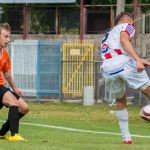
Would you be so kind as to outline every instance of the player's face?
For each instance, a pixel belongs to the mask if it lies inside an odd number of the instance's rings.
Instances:
[[[2,29],[0,35],[0,47],[3,48],[7,46],[7,45],[10,41],[10,31],[6,30],[7,29]]]

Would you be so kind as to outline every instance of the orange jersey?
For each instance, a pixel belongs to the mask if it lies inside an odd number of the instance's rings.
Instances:
[[[2,53],[0,55],[0,85],[4,85],[5,87],[6,82],[3,78],[3,73],[9,71],[11,68],[11,64],[9,56],[7,51],[5,47],[2,51]]]

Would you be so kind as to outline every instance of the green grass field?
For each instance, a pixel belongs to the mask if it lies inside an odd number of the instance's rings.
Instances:
[[[150,144],[150,138],[133,137],[134,145],[123,145],[121,142],[121,135],[111,135],[104,133],[95,133],[98,132],[102,132],[119,133],[119,128],[118,123],[114,115],[110,113],[110,110],[113,110],[114,108],[104,104],[95,104],[94,106],[90,106],[86,107],[81,104],[61,103],[62,102],[56,103],[29,103],[30,111],[26,117],[21,120],[20,131],[24,138],[28,139],[28,142],[9,142],[5,140],[0,140],[0,150],[46,150],[120,150],[149,150]],[[128,106],[130,121],[130,130],[132,134],[144,135],[145,136],[150,136],[150,123],[144,121],[139,117],[139,113],[140,107]],[[0,112],[0,119],[5,120],[7,116],[8,109],[4,108]],[[71,131],[67,130],[69,128],[78,129],[86,131],[89,130],[92,132],[86,133],[87,132]],[[59,129],[55,127],[66,127],[67,129]],[[24,124],[22,123],[30,123],[30,125]],[[43,125],[50,125],[48,126],[40,126]]]

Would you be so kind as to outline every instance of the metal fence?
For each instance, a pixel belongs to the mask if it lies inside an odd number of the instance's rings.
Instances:
[[[47,97],[56,98],[60,98],[61,94],[61,43],[59,42],[41,41],[38,42],[37,63],[37,96],[38,98]]]
[[[37,45],[38,41],[34,40],[15,40],[15,41],[11,43],[11,52],[12,72],[12,76],[17,87],[21,88],[25,95],[28,96],[36,96],[37,91],[36,88],[37,84],[36,86],[37,70],[36,72],[37,64]]]
[[[63,97],[72,97],[76,98],[84,96],[83,95],[83,86],[94,85],[94,67],[93,63],[94,57],[94,53],[93,44],[87,43],[82,43],[79,41],[75,41],[71,43],[68,42],[63,44],[62,57],[62,91]]]
[[[23,40],[15,40],[11,45],[11,51],[12,71],[12,75],[17,87],[21,88],[25,95],[30,97],[33,96],[36,98],[55,98],[63,100],[69,99],[83,100],[84,90],[85,86],[94,86],[94,92],[95,102],[98,102],[100,100],[104,102],[107,100],[111,103],[114,99],[113,95],[108,91],[107,91],[105,87],[105,83],[102,78],[100,70],[100,65],[101,65],[100,61],[95,61],[95,53],[94,49],[93,44],[88,44],[92,42],[79,43],[77,40],[73,43],[69,42],[63,44],[62,41],[58,42],[54,41],[45,41]],[[132,101],[135,104],[141,104],[141,101],[147,103],[148,100],[142,95],[128,87],[127,87],[126,91],[128,99]],[[150,70],[147,69],[148,74],[150,75]]]
[[[61,90],[60,88],[61,86],[61,42],[57,42],[30,40],[15,40],[15,41],[11,43],[11,48],[10,53],[11,51],[12,72],[12,76],[17,87],[19,87],[23,92],[25,97],[26,96],[32,96],[38,98],[43,98],[47,97],[56,98],[60,98]]]

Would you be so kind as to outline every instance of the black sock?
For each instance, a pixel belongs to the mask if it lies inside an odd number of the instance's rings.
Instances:
[[[10,128],[8,118],[7,121],[3,124],[1,129],[0,130],[0,136],[2,136],[6,134],[9,130]],[[18,112],[18,116],[20,120],[25,114],[23,114],[20,112]]]
[[[18,112],[19,121],[24,115],[26,115],[21,113],[21,112]],[[18,133],[19,131],[19,125],[18,127]]]
[[[1,129],[0,130],[0,136],[2,136],[6,134],[9,130],[9,122],[7,118],[7,121],[3,124]]]
[[[7,121],[3,124],[1,129],[0,130],[0,136],[2,136],[6,134],[9,130],[10,128],[8,118]],[[20,120],[25,114],[24,114],[20,112],[18,112],[18,116]]]
[[[20,112],[18,112],[19,121],[24,115],[26,115]]]
[[[10,128],[11,136],[15,135],[17,132],[18,134],[19,122],[18,107],[16,106],[10,106],[8,116],[8,120]]]

